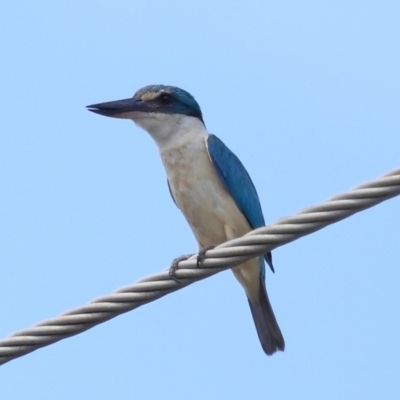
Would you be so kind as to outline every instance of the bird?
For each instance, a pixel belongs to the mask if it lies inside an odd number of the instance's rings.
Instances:
[[[200,106],[193,96],[184,90],[175,86],[163,85],[149,85],[138,90],[132,98],[89,105],[87,109],[92,112],[109,117],[133,120],[138,126],[148,132],[156,144],[166,172],[168,185],[171,197],[186,219],[198,243],[200,261],[206,250],[226,241],[240,237],[252,230],[266,225],[257,191],[247,171],[237,156],[216,136],[207,131]],[[285,343],[267,294],[265,280],[265,260],[273,272],[272,256],[270,251],[263,256],[256,257],[232,268],[233,273],[245,291],[261,346],[268,356],[285,349]],[[176,268],[176,261],[172,268]]]

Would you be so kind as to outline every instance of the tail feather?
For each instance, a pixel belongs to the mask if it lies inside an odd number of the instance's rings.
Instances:
[[[255,303],[249,300],[250,307],[258,336],[264,351],[267,355],[271,355],[279,350],[283,351],[285,347],[285,342],[277,322],[275,316],[268,298],[268,295],[266,291],[264,279],[260,278],[260,283],[259,302]]]

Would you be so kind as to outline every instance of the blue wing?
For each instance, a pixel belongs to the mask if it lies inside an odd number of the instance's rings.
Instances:
[[[167,178],[167,182],[170,195],[176,206],[179,208],[173,195],[170,184]]]
[[[254,185],[248,173],[243,165],[236,155],[228,149],[222,141],[214,135],[210,134],[207,139],[207,146],[209,155],[218,175],[225,187],[232,197],[239,209],[244,215],[252,228],[254,229],[265,226],[265,222],[261,207],[260,201]],[[272,271],[274,271],[271,253],[266,253],[265,258]]]

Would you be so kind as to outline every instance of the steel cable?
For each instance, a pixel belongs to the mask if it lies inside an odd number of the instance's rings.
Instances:
[[[196,256],[180,262],[176,275],[178,283],[170,278],[168,269],[140,280],[133,284],[119,289],[112,293],[94,300],[88,304],[74,309],[54,318],[43,321],[27,329],[19,331],[0,341],[0,365],[45,346],[85,331],[120,314],[127,312],[200,280],[208,277],[253,257],[259,255],[323,228],[328,225],[348,217],[356,213],[400,194],[400,168],[377,179],[357,187],[343,194],[338,195],[316,206],[305,209],[294,216],[283,218],[271,225],[257,229],[240,238],[222,244],[214,249],[207,251],[201,268],[197,268]]]

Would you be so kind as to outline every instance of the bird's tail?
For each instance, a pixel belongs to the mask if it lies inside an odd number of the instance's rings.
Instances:
[[[284,340],[268,298],[264,280],[260,277],[259,301],[255,303],[249,300],[250,307],[254,321],[258,336],[264,351],[267,355],[271,355],[278,350],[283,351],[285,346]]]

